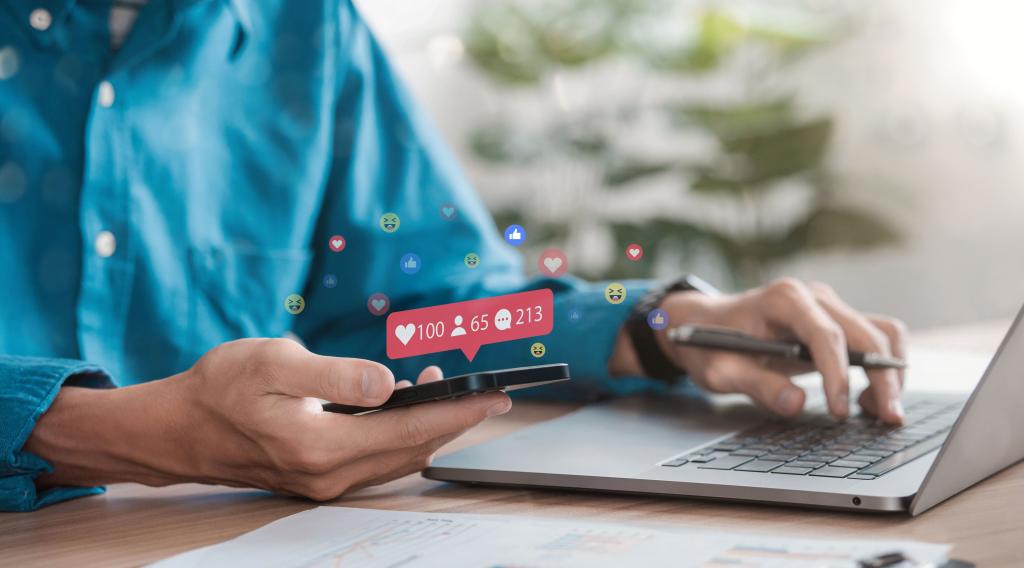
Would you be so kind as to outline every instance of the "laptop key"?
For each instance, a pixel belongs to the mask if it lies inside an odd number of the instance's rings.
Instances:
[[[768,454],[760,457],[761,459],[769,461],[781,461],[785,462],[797,459],[797,455],[791,454]]]
[[[739,466],[735,468],[735,471],[766,472],[786,464],[784,463],[786,462],[757,459]]]
[[[847,459],[842,459],[831,463],[830,466],[835,467],[848,467],[858,469],[864,468],[870,465],[870,463],[863,462]]]
[[[887,457],[893,454],[895,452],[884,450],[879,450],[865,449],[857,452],[858,454],[870,456],[875,456],[883,458]]]
[[[724,457],[718,458],[711,462],[699,465],[698,467],[702,469],[712,469],[727,470],[746,463],[753,460],[753,458],[746,456],[728,456]]]
[[[938,448],[943,444],[946,436],[939,435],[924,441],[901,452],[892,455],[860,471],[861,474],[881,475],[901,466]]]
[[[713,453],[701,455],[693,455],[687,456],[691,462],[700,463],[707,463],[715,460],[716,459],[728,455],[723,452],[713,452]]]
[[[843,459],[850,460],[869,463],[873,463],[881,460],[883,458],[876,456],[866,455],[859,453],[853,453]]]
[[[874,475],[868,475],[859,473],[855,473],[848,476],[847,479],[866,480],[872,480],[878,477]]]
[[[689,462],[684,458],[677,458],[661,464],[664,467],[679,467]]]
[[[816,469],[816,468],[824,466],[825,464],[821,462],[805,461],[799,460],[795,460],[788,463],[787,465],[794,467],[807,468]]]
[[[811,461],[825,463],[830,463],[837,460],[838,458],[833,456],[821,455],[806,455],[799,458],[802,461]]]
[[[779,474],[800,475],[806,475],[814,470],[812,468],[800,467],[795,467],[787,465],[786,466],[782,466],[772,470],[771,473]]]
[[[759,457],[764,455],[768,453],[762,450],[748,449],[743,449],[735,451],[730,454],[734,456],[738,456]]]
[[[810,473],[811,476],[831,477],[840,478],[845,477],[850,474],[857,472],[857,468],[839,467],[829,465],[815,470]]]

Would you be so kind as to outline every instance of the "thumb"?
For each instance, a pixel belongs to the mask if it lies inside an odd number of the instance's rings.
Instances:
[[[274,385],[280,393],[297,397],[314,397],[336,403],[357,406],[377,406],[384,403],[395,389],[394,374],[385,366],[369,360],[321,356],[300,348],[277,353],[273,363]]]
[[[802,389],[792,384],[788,376],[771,370],[758,367],[752,367],[744,373],[742,379],[736,381],[736,390],[748,395],[761,406],[779,415],[786,417],[794,417],[802,411],[806,396]]]

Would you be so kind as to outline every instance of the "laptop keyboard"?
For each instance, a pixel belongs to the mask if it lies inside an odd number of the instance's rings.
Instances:
[[[959,414],[964,402],[949,404],[924,401],[907,404],[905,425],[901,426],[886,425],[868,417],[858,416],[839,423],[770,423],[753,428],[661,463],[665,467],[678,467],[688,464],[704,469],[770,473],[775,474],[873,480],[941,446]]]

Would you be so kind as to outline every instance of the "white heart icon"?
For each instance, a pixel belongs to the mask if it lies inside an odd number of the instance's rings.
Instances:
[[[343,242],[340,239],[336,239],[331,241],[332,246],[335,248],[339,248],[341,247]]]
[[[374,299],[370,301],[372,306],[375,310],[379,311],[384,308],[385,302],[383,299]]]
[[[407,345],[411,339],[415,331],[415,325],[410,323],[403,326],[400,325],[395,328],[395,334],[397,338],[401,341],[403,345]]]
[[[637,248],[630,248],[628,252],[631,256],[635,258],[636,257],[640,254],[640,250]]]
[[[543,263],[549,272],[554,273],[561,267],[562,263],[562,259],[555,257],[547,257],[543,259]]]

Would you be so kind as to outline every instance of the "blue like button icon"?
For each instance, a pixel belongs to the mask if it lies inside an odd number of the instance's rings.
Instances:
[[[416,274],[420,269],[422,264],[419,256],[414,253],[407,253],[400,259],[400,267],[403,272],[407,274]]]

